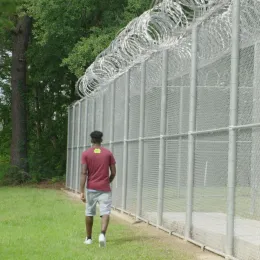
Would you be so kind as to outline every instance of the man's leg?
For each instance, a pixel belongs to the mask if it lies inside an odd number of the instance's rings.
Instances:
[[[93,221],[93,216],[86,216],[86,227],[87,239],[92,239],[92,235]]]
[[[92,217],[96,215],[96,211],[97,195],[93,192],[91,192],[87,191],[87,197],[86,212],[86,216],[85,220],[87,237],[84,243],[87,244],[91,244],[92,242],[92,232],[94,217]]]
[[[108,226],[110,217],[112,201],[112,196],[111,192],[105,192],[101,194],[100,193],[99,199],[100,209],[101,223],[101,233],[99,237],[99,243],[100,247],[105,247],[106,245],[106,240],[105,236]]]
[[[102,232],[105,236],[107,230],[110,218],[110,216],[108,215],[104,215],[102,216],[101,227],[101,234]]]

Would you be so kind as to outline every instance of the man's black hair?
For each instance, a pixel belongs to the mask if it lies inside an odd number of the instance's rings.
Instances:
[[[99,131],[93,131],[90,135],[92,142],[92,143],[97,144],[101,144],[102,142],[103,133]]]

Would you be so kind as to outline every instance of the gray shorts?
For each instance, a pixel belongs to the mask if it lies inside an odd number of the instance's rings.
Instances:
[[[100,216],[106,215],[110,215],[111,211],[112,201],[112,194],[111,192],[95,191],[94,192],[86,190],[87,197],[86,212],[86,216],[95,216],[96,214],[96,207],[97,203],[99,204],[100,212]]]

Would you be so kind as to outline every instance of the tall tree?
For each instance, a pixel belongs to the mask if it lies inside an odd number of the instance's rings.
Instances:
[[[77,80],[100,52],[109,45],[119,31],[133,18],[140,14],[149,7],[151,0],[0,0],[0,79],[0,88],[3,94],[0,109],[0,120],[4,122],[4,129],[0,134],[0,149],[4,150],[6,154],[11,154],[11,164],[16,166],[26,171],[30,168],[30,175],[35,181],[64,175],[66,163],[67,106],[79,98],[75,94],[75,84]],[[11,172],[10,183],[17,182],[17,176]],[[29,16],[33,18],[32,33],[30,38],[31,22]],[[10,96],[12,96],[12,111],[10,114]],[[3,168],[1,162],[2,155],[0,155],[0,175]],[[12,138],[11,152],[9,152],[11,139],[11,130]],[[10,117],[12,117],[12,130],[10,126]],[[12,72],[9,67],[12,62]],[[10,72],[13,79],[10,81]],[[5,161],[9,160],[6,155]],[[13,30],[13,37],[10,36]],[[6,141],[2,142],[4,137]]]
[[[16,26],[13,32],[12,64],[11,73],[11,81],[12,95],[11,104],[12,126],[12,133],[11,156],[11,165],[28,172],[28,166],[27,143],[27,120],[26,97],[27,92],[26,79],[27,72],[26,57],[26,52],[28,47],[30,35],[31,27],[31,19],[26,15],[17,18]]]

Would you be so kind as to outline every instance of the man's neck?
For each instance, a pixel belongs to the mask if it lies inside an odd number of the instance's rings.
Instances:
[[[93,144],[92,147],[95,148],[100,148],[101,146],[101,144]]]

